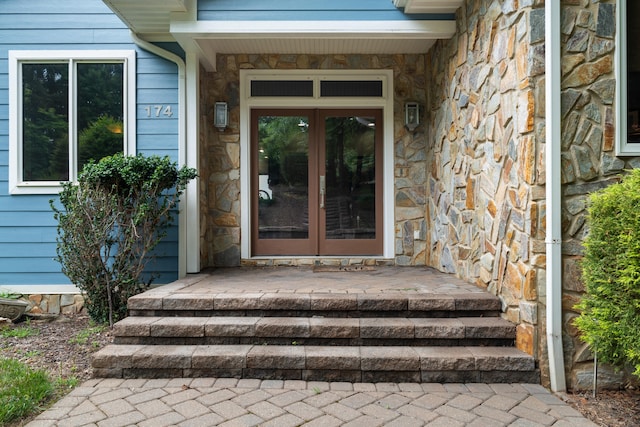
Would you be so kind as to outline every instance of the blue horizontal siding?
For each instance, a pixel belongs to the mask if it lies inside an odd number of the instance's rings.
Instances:
[[[128,32],[124,32],[120,29],[109,29],[105,30],[93,29],[66,29],[56,31],[48,30],[49,34],[47,42],[58,45],[47,48],[60,49],[59,45],[67,43],[71,43],[78,48],[89,45],[104,44],[104,40],[109,40],[115,43],[121,43],[125,44],[131,40]],[[33,48],[33,45],[42,45],[42,34],[34,30],[12,30],[0,32],[0,39],[10,36],[17,38],[22,46]],[[94,50],[97,47],[93,46]]]
[[[20,272],[8,272],[0,271],[0,282],[9,289],[13,285],[51,285],[51,293],[56,293],[57,285],[68,285],[69,281],[65,276],[60,273],[34,271],[28,274],[24,274]],[[33,263],[38,262],[34,260]]]
[[[178,84],[177,80],[174,75],[168,74],[139,74],[137,84],[139,89],[177,89]]]
[[[83,14],[80,20],[78,14],[53,14],[42,11],[34,11],[29,16],[29,20],[16,19],[20,15],[7,13],[3,10],[0,14],[0,28],[10,28],[16,30],[26,30],[56,28],[78,29],[85,28],[89,28],[102,29],[105,25],[109,25],[115,28],[122,28],[123,24],[115,14],[110,17],[104,14],[90,13]]]
[[[51,256],[56,254],[56,243],[54,242],[28,243],[30,242],[18,242],[12,244],[12,257],[21,259],[38,258],[50,258]],[[4,259],[12,259],[10,256]]]
[[[137,56],[137,71],[139,75],[164,73],[171,74],[175,74],[177,69],[177,65],[169,61],[154,57],[143,56],[144,51]]]
[[[166,152],[177,152],[177,135],[167,134],[158,134],[156,135],[146,135],[138,137],[137,144],[138,151],[156,150],[160,150]]]
[[[177,90],[172,91],[168,91],[164,89],[148,88],[143,88],[137,90],[138,103],[139,105],[156,104],[178,104],[178,95]]]
[[[14,243],[50,243],[55,242],[55,228],[53,231],[51,227],[36,226],[38,227],[23,227],[16,225],[0,227],[0,244],[2,247],[2,252],[0,258],[11,256],[11,251],[9,250]],[[33,271],[37,271],[35,268]]]
[[[33,210],[31,211],[4,211],[0,212],[0,224],[14,224],[23,227],[41,226],[50,227],[54,227],[58,224],[54,220],[52,211],[37,211]]]
[[[16,18],[24,19],[25,15],[28,19],[33,13],[46,13],[53,16],[61,14],[64,15],[99,14],[103,15],[109,12],[105,5],[101,1],[89,0],[82,0],[58,2],[53,2],[49,0],[31,0],[27,1],[21,0],[2,0],[2,13],[16,15]]]
[[[15,256],[13,257],[9,256],[0,258],[0,271],[7,273],[18,273],[23,272],[38,266],[42,266],[37,271],[54,271],[60,269],[60,265],[54,258],[49,256],[37,257],[38,256],[20,257]]]
[[[47,211],[53,213],[50,207],[49,200],[54,199],[54,195],[32,195],[21,197],[5,195],[0,195],[0,212],[13,211],[19,212],[38,211]]]
[[[48,0],[0,0],[0,284],[47,285],[69,284],[68,280],[61,272],[61,266],[56,261],[56,224],[49,202],[53,195],[8,195],[8,126],[8,50],[136,50],[138,119],[137,134],[138,151],[147,154],[168,155],[173,159],[178,158],[178,93],[177,68],[175,64],[136,47],[132,41],[127,27],[99,0],[70,0],[62,2],[52,2]],[[152,266],[162,276],[155,283],[165,283],[177,279],[178,228],[174,225],[156,251],[161,256]],[[168,119],[145,119],[141,113],[148,104],[171,105],[175,115]],[[180,48],[174,44],[164,46],[180,54]]]
[[[263,20],[284,20],[293,21],[316,20],[346,20],[365,21],[388,20],[451,20],[456,18],[451,14],[404,14],[402,10],[396,8],[391,0],[335,0],[313,1],[285,0],[245,0],[241,1],[233,0],[198,0],[198,20],[204,21]]]

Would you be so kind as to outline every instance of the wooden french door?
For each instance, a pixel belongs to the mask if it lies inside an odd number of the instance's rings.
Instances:
[[[254,109],[251,114],[251,172],[252,255],[294,256],[325,255],[382,255],[382,111],[371,109]]]

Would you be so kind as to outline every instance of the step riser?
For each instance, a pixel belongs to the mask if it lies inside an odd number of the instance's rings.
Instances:
[[[133,313],[153,311],[166,313],[185,311],[193,313],[206,313],[244,311],[288,311],[302,313],[339,312],[356,312],[362,314],[368,312],[392,312],[397,313],[414,312],[448,312],[457,311],[484,312],[501,311],[501,305],[498,299],[486,293],[450,295],[418,294],[411,295],[393,294],[301,294],[258,293],[260,294],[227,294],[205,295],[175,294],[164,297],[160,295],[148,296],[144,294],[130,298],[128,302],[128,308]]]
[[[343,346],[439,346],[443,347],[464,346],[481,346],[510,347],[514,346],[514,339],[505,338],[463,339],[458,340],[446,339],[414,339],[410,340],[402,339],[345,339],[297,338],[299,339],[265,337],[261,338],[251,337],[238,338],[230,337],[188,337],[184,338],[178,337],[116,337],[113,344],[136,345],[279,345],[283,346],[288,345]]]
[[[118,323],[114,330],[116,343],[137,344],[223,344],[332,345],[421,345],[491,345],[502,346],[513,345],[515,338],[515,326],[502,318],[458,318],[436,319],[414,318],[357,318],[243,317],[207,318],[187,317],[173,318],[151,317],[142,318],[132,317]]]
[[[229,316],[236,317],[316,317],[339,318],[362,318],[383,317],[396,318],[394,317],[411,318],[444,318],[467,317],[499,317],[501,312],[494,310],[457,310],[445,311],[441,310],[427,311],[381,311],[377,312],[373,311],[338,311],[274,310],[159,310],[129,310],[129,316],[142,317],[225,317]]]
[[[101,378],[111,378],[134,379],[138,378],[151,379],[180,378],[256,378],[264,380],[302,380],[306,381],[355,382],[377,383],[381,382],[408,383],[516,383],[540,383],[540,374],[539,370],[519,372],[507,371],[442,371],[420,372],[390,371],[337,371],[331,370],[235,369],[94,369],[94,376]]]
[[[104,349],[96,353],[93,362],[95,373],[100,376],[123,378],[142,377],[148,378],[169,377],[222,377],[314,380],[379,382],[384,381],[400,382],[432,381],[445,382],[474,381],[509,382],[517,381],[538,382],[539,377],[532,358],[512,348],[482,347],[439,348],[435,347],[344,347],[330,348],[309,346],[305,347],[259,346],[147,346],[133,345],[129,346],[115,346],[117,351]]]

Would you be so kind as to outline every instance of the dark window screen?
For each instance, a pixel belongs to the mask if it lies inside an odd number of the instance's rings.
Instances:
[[[321,81],[321,97],[382,97],[383,90],[382,85],[382,81]]]
[[[251,97],[313,97],[313,81],[307,80],[300,81],[290,80],[253,80],[251,83]]]

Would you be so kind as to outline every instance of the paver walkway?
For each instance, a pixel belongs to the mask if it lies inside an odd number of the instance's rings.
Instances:
[[[597,426],[540,385],[530,384],[495,384],[339,383],[241,379],[204,379],[142,380],[95,379],[84,383],[32,422],[28,426],[180,426],[363,426],[367,427],[384,426],[475,426],[529,426],[586,427]]]

